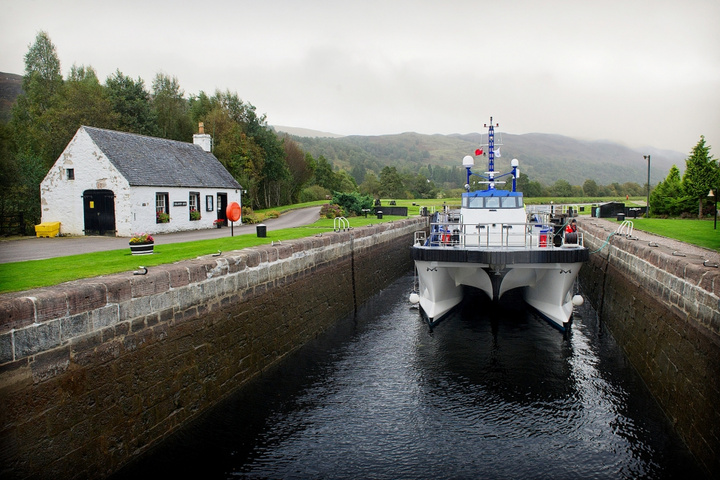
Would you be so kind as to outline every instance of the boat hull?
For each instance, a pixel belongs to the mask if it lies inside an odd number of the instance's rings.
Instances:
[[[431,322],[445,315],[463,299],[463,286],[470,286],[482,290],[490,299],[498,300],[508,291],[522,287],[524,300],[558,328],[564,329],[570,320],[572,313],[572,287],[583,263],[587,260],[588,252],[585,248],[518,250],[487,250],[460,248],[442,249],[414,246],[413,252],[418,278],[420,306]]]

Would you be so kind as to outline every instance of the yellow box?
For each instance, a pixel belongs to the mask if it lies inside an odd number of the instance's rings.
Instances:
[[[35,226],[36,236],[39,237],[54,237],[58,235],[60,231],[61,222],[46,222]]]

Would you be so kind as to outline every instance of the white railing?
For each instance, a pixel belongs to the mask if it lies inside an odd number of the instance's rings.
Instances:
[[[467,224],[448,222],[432,223],[430,233],[425,242],[425,246],[441,247],[516,248],[556,248],[555,237],[561,238],[558,246],[569,245],[576,245],[583,246],[583,238],[582,233],[576,231],[574,235],[565,235],[562,231],[554,235],[554,225],[550,224],[528,223],[503,223]]]
[[[634,225],[632,221],[628,220],[623,220],[616,230],[614,234],[618,235],[630,237],[633,233]]]
[[[343,217],[335,217],[334,220],[334,226],[333,228],[335,232],[339,232],[345,230],[349,230],[350,228],[349,220],[347,218]]]

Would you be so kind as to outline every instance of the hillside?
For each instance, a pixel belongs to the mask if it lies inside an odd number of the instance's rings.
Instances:
[[[500,133],[496,139],[501,155],[496,161],[496,171],[507,172],[511,158],[519,159],[521,172],[527,174],[531,181],[538,181],[546,185],[552,185],[559,179],[564,179],[574,185],[581,185],[586,179],[593,179],[599,184],[634,182],[642,185],[647,182],[647,162],[642,156],[651,153],[651,183],[655,184],[664,179],[673,163],[683,172],[686,155],[678,152],[654,150],[650,148],[640,151],[607,141],[583,141],[559,135],[534,133],[518,135]],[[428,135],[413,133],[394,135],[370,136],[349,136],[338,138],[304,137],[292,136],[302,147],[316,158],[322,155],[335,164],[349,170],[357,164],[378,172],[384,165],[392,165],[400,168],[405,167],[415,170],[425,165],[460,166],[463,157],[474,152],[483,142],[480,134]]]
[[[652,154],[651,183],[655,184],[664,179],[673,163],[684,172],[686,154],[648,148],[640,151],[607,141],[583,141],[559,135],[537,133],[518,135],[500,133],[501,137],[496,143],[502,142],[501,157],[496,160],[496,171],[507,172],[511,158],[519,159],[521,172],[527,174],[530,180],[552,186],[559,178],[579,186],[588,178],[602,185],[630,182],[645,184],[647,180],[647,163],[643,155]],[[300,144],[303,149],[317,158],[321,155],[336,165],[348,170],[357,165],[377,173],[386,165],[415,170],[427,165],[460,166],[463,157],[474,152],[482,143],[481,134],[427,135],[413,133],[373,136],[344,136],[295,127],[272,126],[278,132],[287,133]],[[22,90],[22,75],[0,72],[0,121],[8,121],[13,103]]]

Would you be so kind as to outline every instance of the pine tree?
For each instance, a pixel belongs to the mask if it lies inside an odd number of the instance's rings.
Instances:
[[[709,153],[710,147],[705,145],[705,137],[701,135],[700,140],[693,149],[690,155],[686,160],[686,170],[683,176],[682,183],[683,189],[686,195],[698,201],[698,216],[702,219],[702,204],[708,193],[711,188],[715,188],[718,183],[718,166],[717,162]]]

